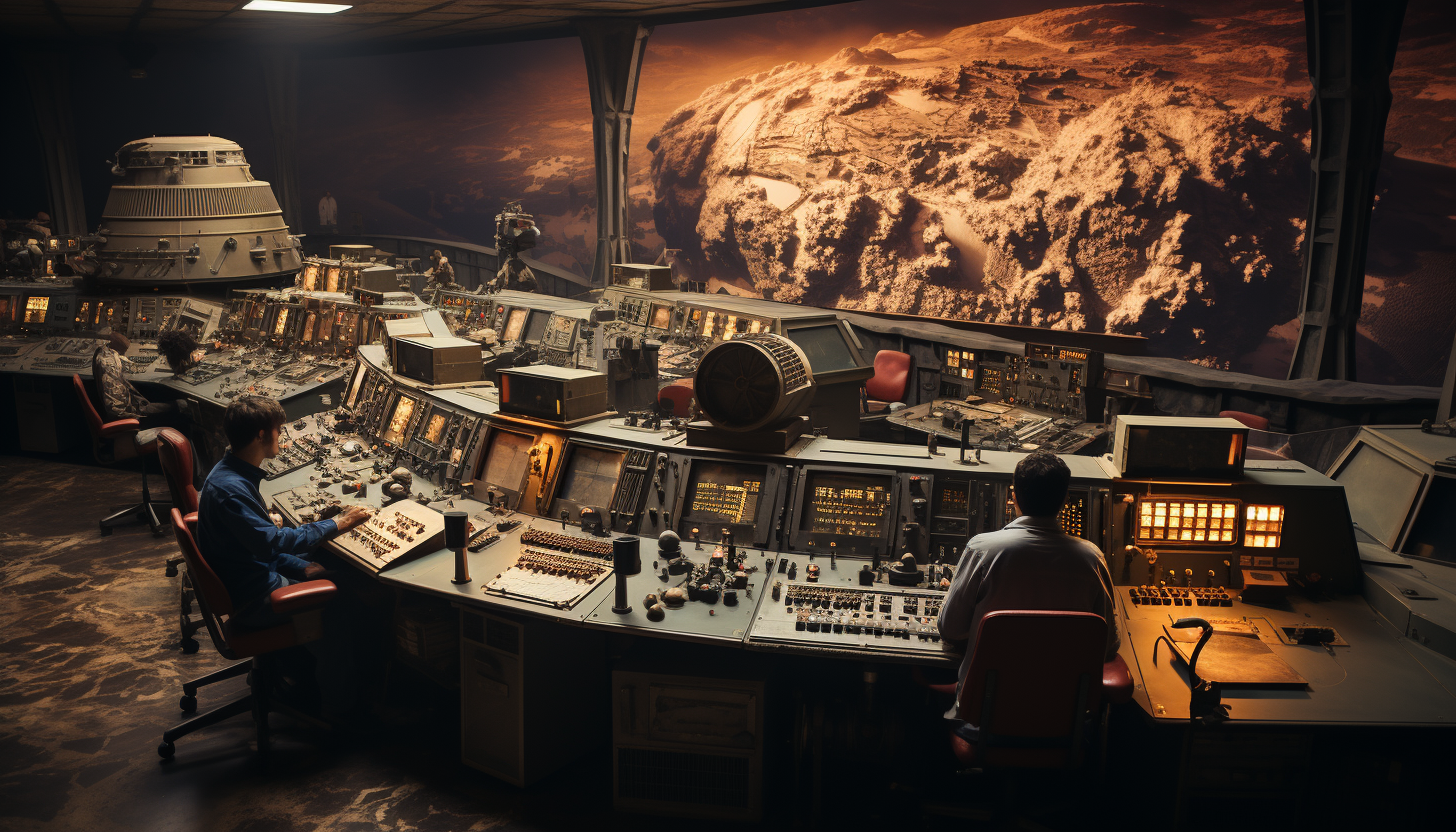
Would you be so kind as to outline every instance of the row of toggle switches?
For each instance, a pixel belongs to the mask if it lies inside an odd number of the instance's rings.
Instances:
[[[1129,587],[1130,600],[1135,605],[1214,606],[1231,607],[1235,594],[1221,587],[1186,587],[1152,586]]]

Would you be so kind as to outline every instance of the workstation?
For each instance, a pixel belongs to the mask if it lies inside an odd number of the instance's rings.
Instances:
[[[43,16],[3,11],[33,42],[23,76],[33,131],[5,133],[19,185],[7,211],[0,299],[0,449],[14,501],[3,594],[12,665],[0,819],[14,828],[573,828],[674,823],[815,828],[1342,828],[1442,824],[1456,693],[1456,542],[1449,518],[1456,443],[1450,306],[1427,279],[1446,267],[1447,218],[1412,182],[1445,194],[1452,161],[1433,136],[1450,71],[1420,32],[1450,33],[1456,18],[1429,3],[989,4],[855,2],[551,3],[485,12],[454,3],[181,10],[119,0],[107,14],[134,23],[130,42],[60,0]],[[138,105],[162,86],[185,94],[163,113]],[[168,33],[196,17],[201,52]],[[229,84],[228,102],[191,94]],[[1106,807],[1113,783],[1139,789]]]

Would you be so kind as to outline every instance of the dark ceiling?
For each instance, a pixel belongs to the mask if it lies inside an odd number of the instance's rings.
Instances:
[[[337,14],[297,14],[243,10],[248,0],[3,0],[0,4],[0,30],[6,39],[30,46],[143,43],[153,44],[234,42],[308,45],[332,53],[400,51],[572,35],[572,18],[630,17],[652,25],[833,4],[842,0],[719,0],[673,3],[656,0],[577,0],[517,0],[511,3],[488,0],[353,0],[353,8]]]

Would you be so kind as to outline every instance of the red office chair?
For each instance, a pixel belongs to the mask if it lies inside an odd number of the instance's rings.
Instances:
[[[665,400],[671,404],[671,416],[686,418],[690,414],[695,393],[691,379],[682,379],[665,386],[659,391],[659,411],[665,413],[669,411],[661,404]]]
[[[1268,418],[1251,413],[1241,411],[1225,410],[1218,413],[1220,418],[1232,418],[1253,430],[1268,431],[1271,423]]]
[[[195,532],[195,519],[198,508],[198,492],[193,482],[193,450],[190,443],[182,433],[172,428],[162,428],[158,433],[158,456],[172,496],[172,503],[184,514],[184,518],[193,518],[190,527]],[[196,653],[200,645],[193,636],[204,624],[193,617],[193,606],[196,594],[190,573],[183,573],[179,590],[179,644],[185,654]],[[177,566],[185,561],[181,555],[167,560],[167,576],[177,576]]]
[[[867,380],[862,389],[862,412],[866,414],[887,411],[891,403],[903,401],[907,393],[912,364],[911,356],[906,353],[889,350],[881,350],[876,355],[874,361],[874,376]]]
[[[87,423],[92,438],[93,456],[99,464],[107,465],[129,458],[142,457],[142,502],[128,507],[100,520],[101,536],[109,535],[113,527],[139,521],[146,522],[154,535],[160,536],[164,528],[157,512],[165,513],[170,507],[169,503],[152,499],[148,483],[145,456],[157,452],[156,430],[140,430],[140,422],[136,419],[121,419],[110,422],[103,422],[99,413],[87,394],[80,376],[73,373],[73,386]],[[175,574],[174,568],[169,566],[168,575]]]
[[[174,756],[176,739],[231,717],[251,711],[256,725],[259,754],[267,754],[269,746],[268,712],[284,711],[305,720],[310,718],[270,699],[270,691],[276,675],[272,654],[317,639],[321,634],[320,611],[338,590],[330,580],[314,580],[280,588],[271,594],[272,609],[279,614],[294,616],[289,622],[262,629],[250,629],[232,624],[233,605],[227,591],[198,548],[188,520],[175,507],[170,511],[171,525],[198,591],[197,598],[205,622],[217,651],[229,660],[248,659],[184,684],[180,707],[185,713],[195,712],[197,688],[248,673],[250,692],[240,698],[188,720],[164,732],[158,753],[166,761]]]

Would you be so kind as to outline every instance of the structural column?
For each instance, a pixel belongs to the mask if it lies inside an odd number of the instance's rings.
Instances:
[[[1288,377],[1292,379],[1356,379],[1356,327],[1362,306],[1368,233],[1385,126],[1391,100],[1389,82],[1406,1],[1372,2],[1365,0],[1305,0],[1308,59],[1312,90],[1312,188],[1306,227],[1299,333]]]
[[[290,48],[278,48],[264,51],[262,55],[264,77],[277,166],[276,174],[270,178],[287,223],[293,233],[301,233],[306,226],[296,172],[296,139],[298,123],[299,60],[297,50]]]
[[[22,57],[37,132],[42,150],[49,202],[48,211],[51,217],[51,231],[56,234],[84,234],[88,231],[76,149],[74,125],[70,95],[70,73],[68,61],[57,55],[32,53]]]
[[[627,19],[595,18],[572,21],[583,45],[593,118],[597,204],[598,241],[591,276],[591,287],[605,286],[610,264],[630,260],[630,224],[628,216],[627,169],[631,123],[645,47],[652,28]]]

